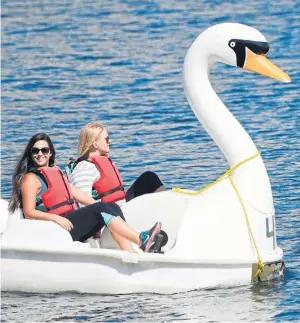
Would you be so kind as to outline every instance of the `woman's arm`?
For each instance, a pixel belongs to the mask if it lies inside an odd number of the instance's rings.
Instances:
[[[72,185],[70,183],[71,187],[72,193],[75,200],[82,204],[87,205],[88,205],[98,202],[95,200],[90,196],[84,192],[81,191]]]
[[[70,231],[73,227],[72,223],[69,220],[58,215],[36,210],[36,197],[41,188],[41,184],[35,175],[31,173],[27,173],[24,177],[21,183],[21,189],[23,209],[24,214],[26,218],[33,219],[52,221],[58,224],[68,231]]]

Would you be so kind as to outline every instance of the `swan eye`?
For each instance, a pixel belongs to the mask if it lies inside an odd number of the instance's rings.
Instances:
[[[231,43],[230,41],[230,47],[233,48],[235,47],[236,43],[232,41]]]

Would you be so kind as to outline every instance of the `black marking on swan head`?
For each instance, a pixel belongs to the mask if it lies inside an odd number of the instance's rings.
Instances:
[[[245,63],[246,57],[246,48],[247,48],[257,55],[262,55],[266,54],[269,50],[269,46],[268,42],[264,42],[247,40],[236,39],[232,39],[228,42],[228,46],[235,52],[237,60],[237,66],[243,68]]]

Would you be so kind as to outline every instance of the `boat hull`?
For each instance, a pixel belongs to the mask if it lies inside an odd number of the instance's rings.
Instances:
[[[148,292],[166,294],[182,292],[205,288],[225,287],[250,284],[256,270],[254,261],[241,260],[232,260],[217,261],[213,259],[177,259],[161,254],[134,254],[117,250],[83,248],[71,250],[51,249],[44,248],[40,250],[29,248],[18,249],[20,248],[6,246],[2,248],[2,272],[1,279],[2,291],[16,291],[46,293],[65,292],[74,291],[84,293],[111,294],[120,294]],[[276,254],[269,256],[270,264],[268,274],[262,279],[270,279],[275,278],[282,262],[282,252],[279,247]]]

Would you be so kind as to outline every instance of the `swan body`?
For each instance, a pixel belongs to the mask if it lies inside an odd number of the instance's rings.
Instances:
[[[233,169],[230,178],[226,177],[200,194],[184,194],[189,192],[180,192],[168,191],[140,196],[121,207],[129,224],[138,230],[150,226],[156,221],[161,221],[169,239],[163,254],[131,254],[117,250],[108,232],[104,231],[100,239],[101,248],[92,248],[85,244],[73,243],[69,234],[54,224],[41,221],[20,220],[20,214],[11,215],[7,223],[1,224],[2,240],[3,271],[2,290],[47,291],[75,290],[102,293],[155,292],[169,293],[207,287],[226,286],[249,283],[256,277],[263,279],[273,279],[282,269],[283,252],[276,243],[275,216],[271,188],[267,172],[260,155]],[[226,157],[230,169],[248,158],[258,154],[258,150],[245,130],[218,97],[211,85],[209,75],[211,67],[216,63],[220,62],[258,73],[285,82],[291,81],[288,76],[264,57],[270,47],[264,36],[258,31],[246,25],[227,23],[213,26],[201,33],[188,50],[184,63],[183,73],[185,94],[190,105],[199,121]],[[258,262],[268,264],[257,277]],[[36,230],[40,233],[46,231],[44,244],[40,235],[35,234]],[[94,284],[98,277],[109,277],[109,279]],[[45,280],[34,266],[44,270]],[[45,269],[45,264],[51,268],[50,273]],[[70,279],[69,271],[71,267],[73,275]],[[56,266],[58,261],[62,262],[61,267]],[[7,212],[3,218],[8,219]],[[62,242],[57,246],[57,240]]]
[[[197,248],[201,246],[201,254],[207,252],[219,257],[228,257],[240,255],[257,256],[253,243],[258,243],[258,249],[264,254],[270,254],[277,250],[275,226],[275,214],[269,177],[261,157],[258,156],[237,168],[232,174],[232,179],[243,202],[242,206],[229,179],[225,179],[205,192],[187,199],[179,195],[177,199],[184,199],[187,205],[185,213],[178,225],[178,234],[176,238],[176,246],[172,249],[171,253],[197,254]],[[211,26],[197,38],[189,49],[185,58],[183,71],[185,94],[192,109],[200,122],[227,159],[229,169],[248,158],[258,154],[258,150],[250,137],[241,125],[222,102],[212,88],[209,77],[210,70],[215,63],[222,62],[229,65],[242,67],[288,83],[290,77],[260,55],[256,55],[247,48],[247,43],[251,49],[264,53],[268,51],[268,44],[264,36],[257,30],[248,26],[234,23],[228,23]],[[147,196],[149,203],[139,198],[124,206],[123,210],[128,221],[138,218],[138,213],[147,212],[149,217],[154,218],[150,214],[156,214],[152,210],[155,204],[154,197]],[[168,218],[172,222],[172,214],[176,213],[176,208],[166,214],[159,214],[165,230],[168,231]],[[160,208],[166,210],[170,209],[168,198],[163,198],[165,205]],[[259,62],[251,66],[247,65],[247,58],[252,60],[258,58]],[[243,206],[245,207],[250,226],[246,222]],[[251,238],[249,230],[252,230],[255,241]],[[158,193],[161,195],[169,193]]]

